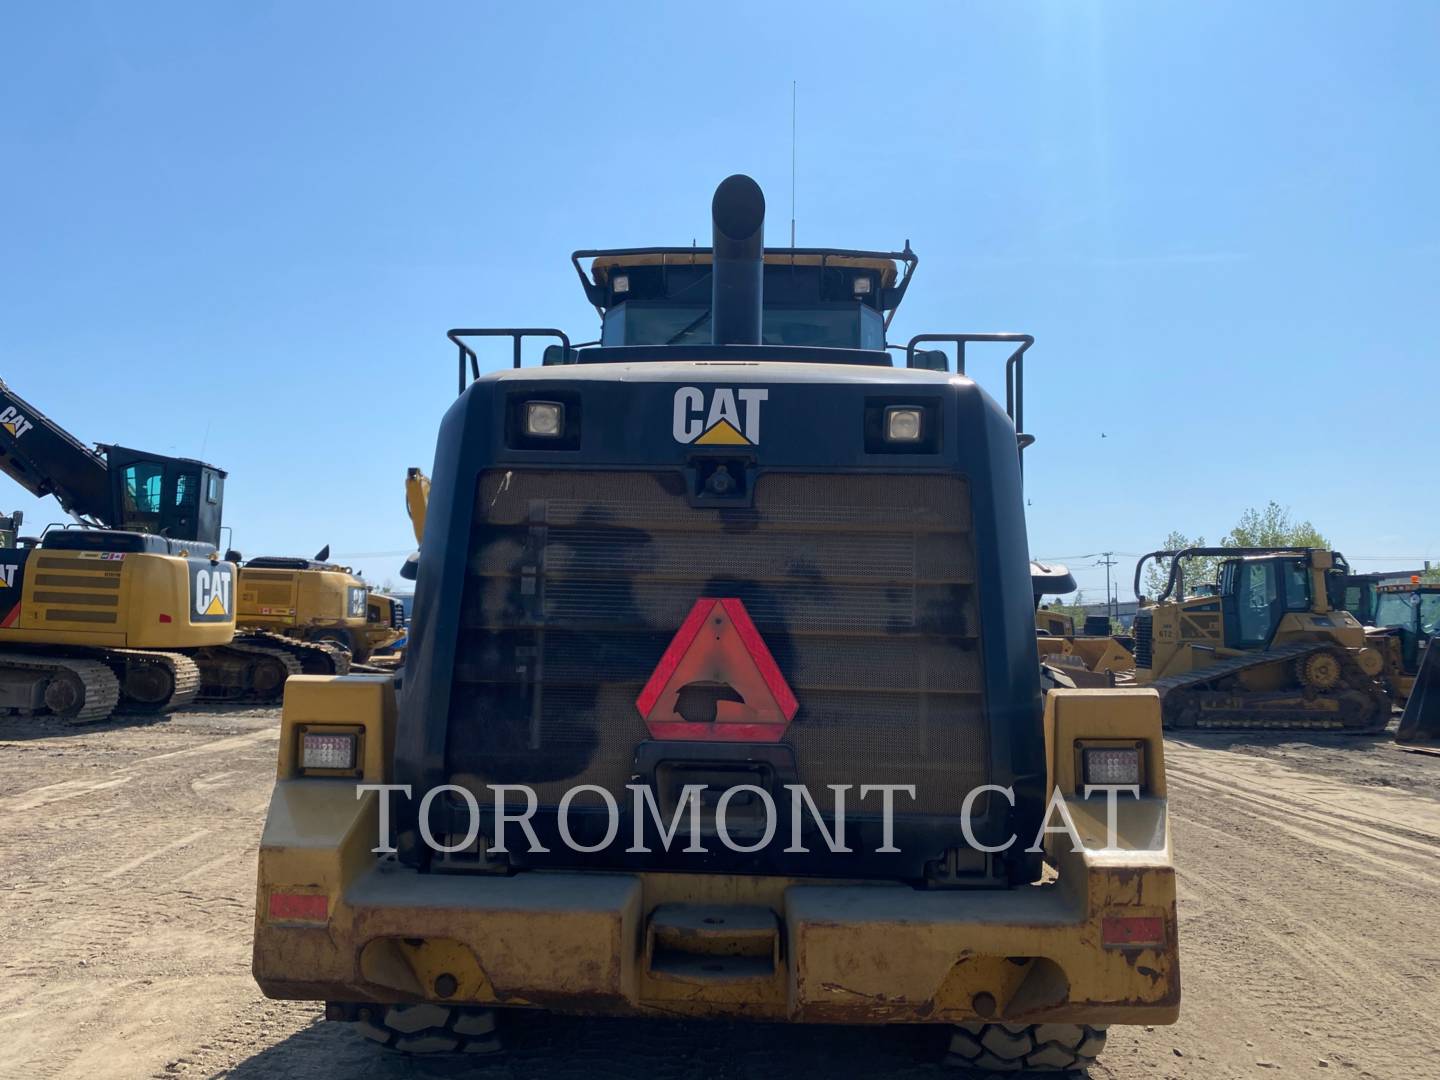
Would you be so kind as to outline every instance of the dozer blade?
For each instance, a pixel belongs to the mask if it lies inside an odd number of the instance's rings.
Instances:
[[[1404,710],[1395,738],[1405,749],[1417,752],[1440,754],[1440,632],[1430,638],[1418,670],[1413,688]]]

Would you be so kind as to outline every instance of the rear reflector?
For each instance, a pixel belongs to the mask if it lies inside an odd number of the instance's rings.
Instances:
[[[168,614],[161,613],[158,617],[158,621],[163,624],[168,624],[173,622],[172,617]]]
[[[1163,945],[1165,940],[1164,920],[1159,917],[1104,917],[1102,925],[1102,944],[1107,947],[1117,947]]]
[[[297,921],[323,923],[328,920],[328,899],[326,895],[310,893],[299,894],[293,893],[272,892],[269,897],[268,915],[272,921]]]
[[[357,736],[350,734],[323,734],[307,732],[302,737],[301,769],[332,770],[347,770],[355,768]]]

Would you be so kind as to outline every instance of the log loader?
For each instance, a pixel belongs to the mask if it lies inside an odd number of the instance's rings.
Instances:
[[[238,569],[239,557],[219,554],[226,471],[201,461],[104,444],[92,450],[0,380],[0,469],[36,497],[52,496],[74,521],[16,549],[0,549],[0,702],[10,713],[52,713],[79,721],[100,720],[118,706],[128,711],[168,711],[194,700],[279,700],[286,677],[304,672],[345,673],[349,655],[332,645],[291,640],[257,620],[245,621],[245,569]]]
[[[601,319],[600,343],[579,348],[560,329],[456,329],[461,391],[439,428],[401,700],[387,676],[292,679],[286,688],[276,784],[259,851],[253,974],[268,997],[326,1002],[325,1015],[395,1050],[414,1053],[497,1050],[497,1012],[538,1008],[580,1013],[835,1023],[951,1025],[950,1060],[981,1069],[1077,1069],[1096,1059],[1107,1025],[1174,1022],[1180,991],[1162,731],[1153,690],[1053,690],[1042,701],[1021,482],[1025,334],[922,334],[888,347],[885,328],[914,275],[915,253],[763,247],[764,196],[750,177],[723,181],[712,200],[713,246],[579,251],[571,259]],[[966,346],[1005,345],[1006,406],[998,405],[966,372]],[[482,375],[475,345],[486,336],[513,342],[515,368]],[[1064,807],[1079,833],[1032,842],[1051,807]],[[1107,843],[1102,783],[1128,785]],[[552,340],[542,366],[521,366],[523,341]]]
[[[1136,565],[1135,592],[1142,605],[1135,618],[1135,681],[1160,693],[1166,727],[1225,729],[1265,728],[1364,732],[1382,730],[1389,721],[1393,702],[1383,678],[1384,656],[1363,626],[1348,612],[1337,606],[1348,568],[1340,554],[1315,548],[1195,548],[1147,553]],[[1191,557],[1220,557],[1218,588],[1203,595],[1186,595],[1184,562]],[[1141,595],[1141,574],[1150,560],[1169,560],[1168,581],[1160,596],[1148,603]]]
[[[0,469],[37,497],[53,495],[79,526],[49,530],[39,539],[18,537],[19,514],[10,516],[0,557],[0,711],[25,715],[53,715],[76,722],[101,721],[118,707],[141,712],[163,712],[193,701],[201,687],[200,657],[226,653],[235,634],[234,566],[217,555],[224,472],[202,462],[108,445],[92,451],[0,381]]]

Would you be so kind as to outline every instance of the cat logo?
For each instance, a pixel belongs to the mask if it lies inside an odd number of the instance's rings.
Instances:
[[[196,570],[193,582],[194,614],[203,618],[227,617],[231,609],[232,572],[228,566],[203,566]]]
[[[695,387],[681,387],[675,392],[673,414],[673,436],[680,444],[727,446],[753,446],[758,444],[760,436],[760,404],[768,399],[768,389],[718,387],[713,389],[707,406],[705,391]]]
[[[13,437],[18,438],[33,428],[33,423],[25,417],[14,406],[7,406],[0,414],[0,425]]]
[[[18,567],[14,565],[6,565],[0,564],[0,588],[6,588],[13,587],[16,574]]]

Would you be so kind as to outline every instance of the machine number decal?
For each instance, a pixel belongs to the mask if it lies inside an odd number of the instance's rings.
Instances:
[[[229,564],[212,565],[207,561],[197,560],[192,562],[192,616],[195,621],[212,621],[229,619],[232,614],[233,572]]]
[[[367,614],[367,590],[363,587],[348,587],[348,613],[350,617],[359,618],[365,618]]]
[[[0,414],[0,425],[17,439],[33,428],[33,422],[28,419],[17,409],[13,406],[7,406]]]
[[[711,390],[708,399],[705,391],[700,388],[687,386],[676,389],[673,405],[673,434],[676,441],[686,445],[757,446],[760,438],[760,404],[768,399],[768,389],[716,387]]]

